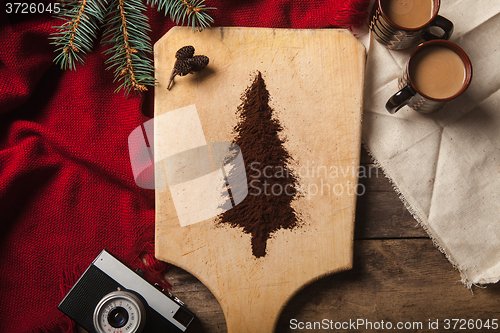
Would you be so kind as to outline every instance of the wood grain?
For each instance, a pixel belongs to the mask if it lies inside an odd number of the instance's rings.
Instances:
[[[348,188],[357,183],[357,175],[354,171],[359,165],[359,151],[361,136],[361,112],[365,54],[364,47],[347,30],[301,30],[245,28],[220,28],[208,29],[199,34],[194,34],[187,28],[176,28],[171,30],[155,44],[155,75],[159,82],[155,90],[155,158],[165,155],[171,132],[160,125],[159,118],[187,105],[195,104],[207,142],[227,142],[232,140],[232,131],[237,121],[236,112],[240,97],[250,82],[251,74],[258,70],[263,74],[276,114],[284,128],[283,135],[287,137],[286,148],[297,163],[301,183],[305,190],[304,195],[294,202],[294,207],[304,219],[304,225],[292,231],[279,230],[269,239],[266,256],[256,259],[251,253],[250,236],[237,229],[217,226],[214,218],[181,228],[174,204],[174,197],[169,190],[156,187],[156,257],[184,268],[200,279],[213,293],[224,310],[228,331],[232,333],[272,332],[281,309],[294,292],[307,283],[327,274],[351,268],[356,196],[348,193]],[[175,52],[184,45],[194,45],[197,54],[209,55],[211,71],[177,79],[171,91],[166,89],[173,64]],[[312,175],[318,166],[339,168],[339,177]]]
[[[454,270],[443,255],[435,248],[430,239],[416,239],[366,240],[355,242],[354,253],[354,266],[352,270],[328,276],[304,288],[289,301],[280,316],[277,332],[315,332],[319,330],[292,330],[290,324],[292,319],[302,322],[312,322],[327,319],[336,322],[345,322],[361,319],[372,322],[390,322],[395,325],[399,322],[418,323],[403,332],[433,332],[444,331],[444,320],[456,318],[490,320],[498,317],[500,289],[497,284],[484,289],[475,288],[473,293],[460,282],[459,273]],[[226,332],[223,316],[214,296],[188,273],[176,268],[169,275],[174,284],[174,291],[189,304],[193,304],[199,321],[196,332]],[[330,332],[348,332],[381,331],[385,330],[367,330],[365,325],[357,329],[323,330]],[[436,319],[440,321],[440,330],[428,329],[429,318],[433,323]],[[457,329],[446,330],[453,332],[465,331]],[[422,322],[422,327],[417,326]]]
[[[444,319],[479,319],[485,322],[489,319],[499,318],[500,294],[500,285],[491,285],[486,288],[475,288],[468,290],[460,281],[460,275],[426,235],[408,213],[402,215],[401,223],[389,224],[384,227],[376,225],[406,210],[391,186],[389,180],[384,177],[366,179],[367,186],[374,189],[358,199],[358,209],[374,213],[362,217],[358,215],[356,219],[357,236],[354,245],[354,264],[352,270],[330,275],[307,286],[292,297],[280,314],[277,332],[315,332],[319,330],[290,330],[290,319],[305,322],[321,321],[326,318],[338,322],[360,319],[364,319],[372,322],[412,322],[423,323],[423,329],[409,329],[402,332],[443,332]],[[198,317],[196,325],[191,332],[222,333],[227,332],[221,307],[208,289],[193,276],[179,268],[175,267],[167,273],[166,277],[173,285],[172,292],[185,301]],[[428,329],[429,318],[433,322],[437,319],[441,325],[439,330]],[[379,196],[384,198],[386,210],[376,209]],[[366,329],[350,330],[323,330],[327,332],[364,332]],[[478,332],[482,330],[468,330],[450,329],[445,332]],[[385,228],[395,229],[390,234]],[[421,236],[414,236],[417,231]],[[363,222],[359,223],[361,217]]]

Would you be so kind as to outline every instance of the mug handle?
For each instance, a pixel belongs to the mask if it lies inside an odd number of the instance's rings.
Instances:
[[[422,38],[424,41],[428,41],[438,39],[443,39],[448,40],[451,36],[454,30],[454,26],[452,22],[444,17],[437,15],[431,22],[424,32]],[[444,33],[440,36],[434,34],[430,31],[433,27],[437,27],[443,30]]]
[[[416,92],[410,85],[406,85],[406,86],[393,95],[387,102],[386,105],[386,109],[387,109],[389,113],[393,114],[395,113],[404,106],[407,105],[410,98],[414,96]]]

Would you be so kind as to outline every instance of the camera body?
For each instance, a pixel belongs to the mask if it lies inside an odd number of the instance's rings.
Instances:
[[[106,251],[104,249],[87,269],[59,304],[57,308],[71,318],[90,333],[119,333],[184,332],[195,317],[178,299],[158,289]]]

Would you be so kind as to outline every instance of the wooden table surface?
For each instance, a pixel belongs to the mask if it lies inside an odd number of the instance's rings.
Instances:
[[[360,183],[366,192],[358,197],[356,216],[354,251],[354,265],[352,270],[331,275],[309,285],[293,297],[282,311],[276,332],[353,332],[374,331],[387,332],[391,331],[412,332],[494,332],[500,329],[493,329],[500,319],[500,285],[490,285],[486,288],[473,287],[471,291],[462,284],[460,275],[408,212],[382,171],[375,166],[363,148],[361,154],[361,170],[366,171],[366,177],[360,178]],[[187,332],[213,333],[227,332],[223,313],[217,301],[208,289],[193,276],[179,268],[173,266],[165,276],[172,285],[172,293],[180,298],[198,316]],[[298,329],[307,326],[308,322],[325,325],[324,329]],[[468,328],[481,324],[491,329],[473,330]],[[398,325],[404,327],[411,329],[396,330]],[[335,329],[335,324],[339,328],[343,323],[344,329]],[[439,329],[435,329],[436,319]],[[392,330],[387,329],[392,325]]]

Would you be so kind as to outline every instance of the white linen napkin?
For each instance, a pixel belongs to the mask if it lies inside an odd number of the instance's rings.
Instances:
[[[474,0],[442,0],[439,14],[454,22],[455,29],[450,40],[459,45],[470,57],[473,67],[473,76],[471,85],[465,93],[441,110],[430,114],[421,114],[405,106],[393,116],[386,111],[385,103],[397,90],[397,79],[411,52],[416,46],[404,51],[391,51],[378,44],[369,33],[359,38],[367,48],[367,64],[365,81],[363,127],[363,141],[368,151],[392,181],[408,209],[433,239],[436,245],[460,272],[463,281],[466,285],[494,283],[500,279],[500,65],[500,1]]]

